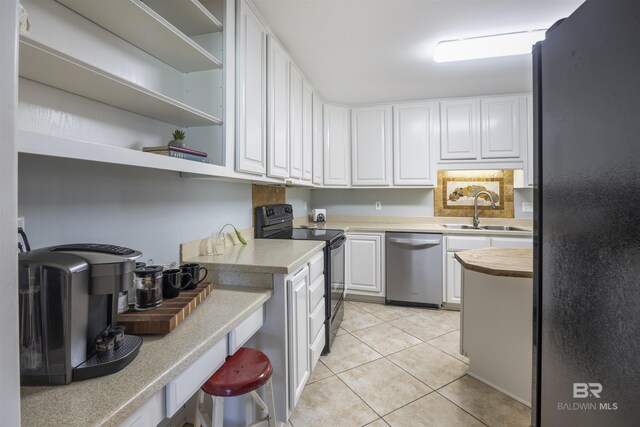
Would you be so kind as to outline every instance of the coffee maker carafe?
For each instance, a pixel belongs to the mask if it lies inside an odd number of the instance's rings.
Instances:
[[[137,355],[142,342],[140,337],[124,334],[124,328],[117,326],[118,295],[132,281],[135,262],[142,254],[138,251],[113,245],[93,244],[70,244],[39,249],[19,254],[20,343],[21,385],[58,385],[67,384],[74,380],[82,380],[110,374],[119,371],[129,364]]]

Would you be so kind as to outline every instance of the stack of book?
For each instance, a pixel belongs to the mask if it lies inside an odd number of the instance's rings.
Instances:
[[[205,163],[209,163],[208,154],[205,152],[195,150],[181,147],[165,145],[166,146],[143,147],[143,151],[172,157],[177,158]]]

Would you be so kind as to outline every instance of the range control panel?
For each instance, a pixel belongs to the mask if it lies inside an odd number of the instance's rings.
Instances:
[[[291,204],[275,204],[273,205],[265,205],[256,208],[256,218],[257,226],[265,226],[282,223],[284,222],[293,220],[293,209]]]

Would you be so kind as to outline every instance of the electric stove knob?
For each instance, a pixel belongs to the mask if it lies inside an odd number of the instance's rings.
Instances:
[[[272,208],[268,208],[266,213],[268,217],[273,216],[275,212],[274,211]]]

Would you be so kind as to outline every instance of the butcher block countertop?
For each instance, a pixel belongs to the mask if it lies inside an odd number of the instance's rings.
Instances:
[[[272,296],[272,290],[258,288],[214,287],[213,292],[177,328],[167,335],[143,336],[143,344],[138,355],[131,364],[115,374],[55,387],[21,387],[21,407],[22,427],[35,426],[117,426],[149,399],[222,339],[227,339],[226,335],[243,321]]]
[[[495,276],[527,278],[533,278],[533,249],[495,248],[487,248],[468,250],[455,253],[455,257],[462,265],[465,269]]]

